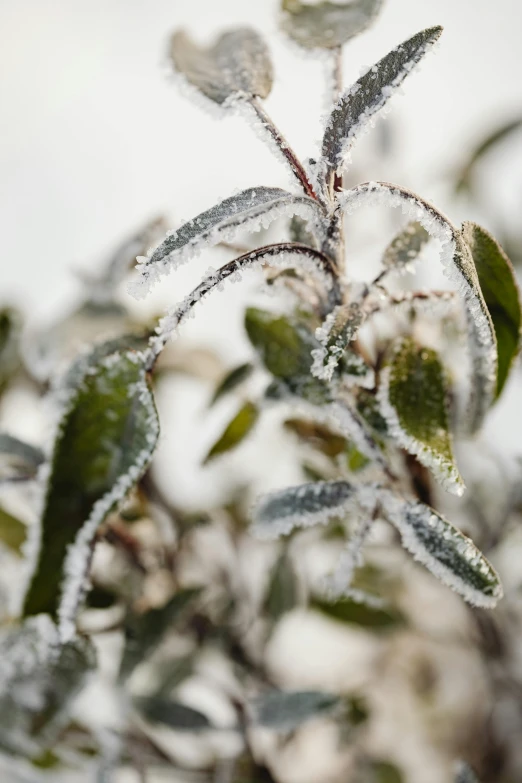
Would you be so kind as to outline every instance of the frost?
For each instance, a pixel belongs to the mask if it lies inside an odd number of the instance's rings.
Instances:
[[[419,502],[410,501],[406,502],[388,490],[381,489],[378,494],[386,516],[400,532],[404,547],[437,578],[456,592],[472,605],[490,608],[494,607],[503,594],[502,587],[496,572],[472,541],[439,514],[429,507]]]
[[[22,481],[34,478],[40,465],[44,459],[43,453],[37,448],[5,433],[0,433],[0,483],[7,481]]]
[[[268,227],[274,220],[287,215],[298,215],[307,221],[313,233],[317,232],[322,215],[320,206],[310,197],[293,195],[279,188],[258,187],[248,189],[226,199],[222,202],[184,224],[178,229],[167,234],[164,240],[145,257],[139,257],[137,267],[139,279],[129,284],[128,291],[137,299],[144,298],[152,287],[161,278],[198,255],[204,247],[212,246],[222,242],[233,242],[239,233],[246,228],[253,231]]]
[[[444,273],[457,287],[464,300],[468,325],[468,341],[473,363],[472,391],[467,413],[469,430],[473,433],[479,428],[493,400],[497,373],[497,347],[492,321],[481,291],[471,253],[458,231],[443,214],[432,205],[411,191],[389,183],[377,182],[367,182],[341,194],[339,207],[350,214],[362,205],[383,204],[394,208],[400,207],[405,214],[422,225],[429,234],[441,244],[440,258]]]
[[[390,98],[395,94],[404,80],[439,38],[443,28],[433,27],[417,34],[393,50],[368,71],[346,92],[341,96],[328,121],[323,138],[322,152],[326,180],[331,172],[339,172],[356,140],[372,126],[374,116],[385,107]]]
[[[283,0],[282,29],[296,42],[307,49],[336,49],[366,29],[376,17],[382,6],[383,0],[354,0],[348,3],[321,2],[314,5],[302,3],[298,0]]]
[[[364,314],[359,305],[355,302],[348,305],[339,305],[328,314],[323,324],[316,329],[315,336],[322,347],[312,350],[313,363],[311,369],[312,374],[322,380],[331,381],[334,373],[346,350],[348,344],[355,339],[364,318]]]
[[[369,509],[367,513],[360,518],[356,530],[349,540],[344,552],[340,556],[339,561],[333,574],[326,582],[325,586],[327,595],[330,600],[350,595],[359,602],[366,602],[361,600],[360,591],[350,589],[355,570],[362,565],[362,550],[371,531],[373,521],[373,517]],[[367,500],[375,505],[376,497],[373,491],[368,492],[368,488],[365,488],[369,496]]]
[[[392,269],[399,268],[399,270],[409,271],[414,261],[418,259],[419,255],[426,244],[430,240],[430,235],[420,223],[413,221],[408,224],[393,240],[386,249],[383,258],[383,264],[385,269]]]

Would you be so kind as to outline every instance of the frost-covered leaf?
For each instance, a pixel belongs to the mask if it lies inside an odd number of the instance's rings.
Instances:
[[[501,247],[487,231],[475,223],[465,222],[462,228],[463,239],[470,248],[478,275],[480,286],[494,326],[497,343],[498,362],[496,396],[500,395],[520,345],[521,315],[521,304],[516,276],[510,261]]]
[[[467,407],[465,427],[471,434],[479,429],[494,397],[497,373],[497,359],[496,338],[492,321],[482,294],[471,251],[461,234],[439,210],[416,194],[399,186],[383,182],[367,182],[341,194],[339,208],[351,213],[361,206],[378,204],[395,208],[400,207],[404,213],[421,224],[440,245],[440,258],[445,275],[457,285],[465,306],[468,326],[468,341],[472,364],[471,392]]]
[[[330,177],[331,173],[340,171],[346,158],[357,139],[367,130],[373,116],[383,108],[409,74],[438,39],[442,32],[442,27],[433,27],[418,33],[393,50],[369,70],[347,91],[341,96],[328,121],[323,138],[322,153],[326,167],[326,182]]]
[[[315,448],[330,457],[335,457],[344,451],[347,447],[347,443],[345,438],[333,432],[328,428],[312,420],[308,420],[297,418],[292,418],[284,422],[285,428],[297,435],[303,442]]]
[[[273,78],[272,67],[269,52],[263,40],[254,30],[247,28],[240,28],[226,31],[210,47],[200,47],[183,31],[179,31],[172,35],[170,53],[174,68],[187,79],[190,84],[212,101],[220,105],[226,104],[238,99],[247,99],[257,97],[266,98],[271,91]]]
[[[27,529],[25,524],[4,509],[0,507],[0,542],[17,554],[21,554],[22,548],[27,536]]]
[[[21,329],[21,317],[17,310],[10,307],[0,308],[0,393],[2,392],[13,374],[15,373],[19,366],[20,361],[19,356],[19,345]]]
[[[291,559],[285,551],[277,559],[270,574],[269,582],[264,604],[264,609],[266,613],[272,621],[277,621],[286,613],[295,608],[298,603],[299,597],[299,593],[296,573]]]
[[[289,36],[299,44],[308,49],[322,48],[331,49],[338,48],[363,31],[369,26],[377,15],[384,0],[352,0],[352,2],[339,3],[329,2],[328,0],[311,5],[300,0],[282,0],[282,27]]]
[[[404,547],[413,554],[414,558],[428,568],[434,576],[454,590],[470,603],[476,606],[494,607],[503,594],[502,587],[498,576],[491,565],[468,537],[461,532],[436,511],[420,502],[406,502],[387,491],[381,490],[379,495],[385,515],[400,532]]]
[[[449,491],[458,495],[462,494],[465,488],[455,462],[449,425],[448,402],[448,386],[446,374],[438,355],[434,350],[418,345],[410,338],[405,338],[397,345],[390,361],[381,374],[379,393],[382,414],[387,422],[389,433],[399,445],[418,458],[420,462],[431,470],[439,482]]]
[[[142,697],[135,699],[134,703],[146,720],[166,726],[177,731],[197,732],[203,730],[211,728],[211,724],[207,717],[202,713],[180,702],[158,697]]]
[[[277,218],[290,214],[298,214],[312,224],[318,223],[322,215],[320,205],[313,199],[306,196],[297,196],[279,188],[261,186],[256,188],[250,188],[228,198],[184,224],[178,229],[168,232],[165,238],[147,255],[138,258],[139,279],[129,284],[129,292],[137,298],[144,298],[152,286],[161,278],[199,254],[203,248],[213,246],[223,241],[231,242],[244,230],[255,231],[262,227],[266,227]]]
[[[329,601],[323,598],[315,598],[311,602],[309,607],[331,618],[344,623],[357,625],[361,627],[370,628],[374,630],[391,630],[404,625],[404,618],[401,613],[391,607],[374,605],[371,601],[357,600],[349,595]],[[357,597],[362,599],[362,595]]]
[[[254,365],[250,363],[244,363],[234,368],[224,376],[217,386],[210,402],[210,406],[214,405],[221,398],[241,385],[244,381],[250,377],[254,369]]]
[[[386,249],[383,256],[383,265],[385,269],[402,269],[407,270],[417,258],[424,247],[430,239],[430,235],[420,223],[412,221],[395,237]]]
[[[255,724],[278,731],[292,731],[305,722],[331,712],[339,703],[339,698],[332,694],[316,691],[284,691],[272,690],[264,693],[251,703],[253,720]]]
[[[465,762],[459,762],[456,768],[455,779],[454,783],[479,783],[478,779],[473,771],[469,765]]]
[[[307,221],[297,215],[296,215],[291,218],[289,225],[289,235],[292,242],[311,246],[312,247],[316,247],[317,242],[313,234],[308,227]]]
[[[226,426],[222,434],[209,451],[203,462],[207,463],[216,457],[234,448],[242,442],[249,434],[257,422],[259,415],[259,411],[256,405],[252,402],[248,402],[243,405]]]
[[[141,614],[129,613],[124,624],[125,643],[124,650],[120,666],[120,674],[121,678],[127,678],[138,664],[147,659],[161,642],[168,631],[172,629],[185,610],[200,594],[200,588],[183,589],[175,594],[163,607],[155,608]]]
[[[38,468],[44,459],[43,452],[39,449],[5,433],[0,433],[0,483],[4,481],[20,481],[34,479],[36,475]]]
[[[313,375],[325,381],[330,381],[346,351],[350,342],[354,340],[364,319],[364,314],[359,304],[354,303],[339,305],[330,312],[321,326],[316,329],[315,336],[321,346],[311,352],[314,360],[311,369]]]
[[[75,362],[67,375],[62,393],[65,397],[52,451],[49,474],[38,531],[39,541],[34,541],[34,569],[23,605],[23,614],[27,616],[44,612],[59,615],[63,634],[71,633],[75,614],[82,596],[94,538],[99,525],[138,480],[149,465],[159,434],[157,414],[140,352],[131,350],[110,352],[102,346],[94,349],[91,355]]]
[[[259,500],[252,513],[255,531],[258,536],[264,538],[275,538],[288,533],[297,527],[309,527],[319,524],[325,524],[333,517],[345,515],[357,500],[357,487],[345,481],[316,482],[288,488],[268,494]]]
[[[478,145],[472,152],[468,161],[459,173],[455,185],[456,190],[460,191],[469,189],[476,166],[488,152],[514,132],[522,128],[522,118],[517,118],[497,128],[482,141]]]
[[[69,704],[83,686],[90,671],[94,668],[95,658],[93,648],[85,639],[78,638],[62,645],[60,641],[58,630],[52,620],[45,614],[25,621],[19,628],[4,630],[0,638],[0,747],[10,753],[33,755],[47,745],[52,743],[65,718]]]

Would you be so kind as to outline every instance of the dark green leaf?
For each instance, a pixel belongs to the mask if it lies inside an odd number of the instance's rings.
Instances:
[[[352,624],[375,630],[392,630],[404,625],[404,619],[400,612],[391,608],[373,606],[361,601],[357,601],[349,597],[343,597],[333,601],[329,601],[322,599],[315,599],[311,602],[310,607],[331,618],[347,624]]]
[[[412,263],[417,258],[424,247],[430,239],[430,235],[420,223],[416,222],[410,222],[392,241],[385,251],[383,258],[383,264],[386,269],[398,268],[403,269]]]
[[[21,555],[21,548],[26,539],[27,532],[26,525],[3,509],[4,508],[0,508],[0,542],[16,553]]]
[[[35,478],[39,465],[44,461],[44,456],[41,450],[5,433],[0,433],[0,482],[4,481],[27,480]]]
[[[236,367],[226,374],[217,386],[210,403],[210,406],[214,405],[222,397],[238,387],[252,374],[254,367],[251,363],[245,363]]]
[[[145,697],[134,700],[136,705],[144,717],[149,721],[161,724],[178,731],[184,731],[195,732],[211,728],[211,724],[207,717],[202,713],[179,702],[169,700],[155,697]]]
[[[313,5],[303,3],[299,0],[282,0],[282,27],[289,36],[302,46],[308,49],[320,48],[333,49],[341,46],[367,28],[377,15],[382,5],[383,0],[354,0],[348,3],[319,2]]]
[[[0,310],[0,393],[2,392],[12,376],[17,370],[20,364],[19,351],[19,345],[21,329],[21,316],[14,308],[7,307]]]
[[[91,547],[98,526],[137,481],[148,466],[158,438],[159,426],[153,398],[143,366],[141,355],[134,351],[109,353],[102,359],[98,358],[104,351],[97,347],[91,356],[77,361],[68,374],[64,386],[66,401],[55,439],[44,505],[40,521],[41,544],[36,565],[24,603],[24,616],[46,612],[57,615],[65,575],[64,602],[72,601],[74,591],[81,593]],[[81,541],[75,544],[77,535],[83,527]],[[69,580],[76,586],[70,589]]]
[[[234,99],[259,97],[266,98],[271,91],[273,78],[271,61],[267,47],[259,35],[249,28],[239,28],[223,33],[210,47],[200,47],[183,31],[176,32],[172,37],[170,53],[174,67],[187,79],[190,84],[216,103],[222,105]]]
[[[477,165],[490,150],[500,143],[513,132],[519,130],[522,126],[522,119],[518,118],[503,125],[496,129],[490,134],[473,150],[467,163],[458,175],[454,188],[458,191],[467,190],[470,186],[473,173]]]
[[[264,693],[252,703],[254,722],[258,725],[280,731],[292,731],[306,721],[328,713],[339,703],[338,697],[330,694],[316,691],[280,691],[275,690]]]
[[[383,374],[379,393],[382,413],[387,422],[389,431],[398,444],[417,457],[421,463],[430,469],[446,489],[459,495],[464,491],[464,485],[457,468],[453,454],[451,435],[449,429],[447,379],[444,369],[436,352],[431,349],[419,346],[408,337],[400,342]]]
[[[355,83],[341,98],[335,107],[327,124],[323,140],[322,154],[327,166],[327,182],[332,173],[341,169],[345,159],[357,138],[369,123],[371,117],[381,110],[412,69],[423,57],[440,36],[442,32],[442,27],[434,27],[418,33],[389,53]]]
[[[470,248],[477,272],[482,293],[492,319],[497,341],[498,361],[496,396],[499,396],[504,386],[520,344],[521,308],[518,286],[515,273],[509,259],[495,239],[484,229],[474,223],[468,222],[463,224],[462,233],[465,241]]]
[[[495,570],[469,538],[433,509],[419,502],[404,502],[389,493],[381,491],[380,495],[385,514],[400,532],[403,546],[413,554],[414,558],[427,567],[439,580],[453,589],[467,601],[475,606],[494,607],[503,594],[502,586]]]
[[[228,424],[220,437],[211,448],[204,460],[204,464],[218,456],[234,448],[242,442],[248,435],[256,424],[259,414],[257,406],[250,402],[246,402],[239,410]]]
[[[283,552],[276,561],[271,573],[264,606],[264,610],[273,621],[277,621],[286,613],[295,608],[298,603],[299,597],[297,578],[292,561],[286,552]]]

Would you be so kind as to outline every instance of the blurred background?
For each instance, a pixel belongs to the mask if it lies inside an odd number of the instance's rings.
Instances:
[[[302,159],[317,155],[328,101],[325,58],[304,55],[286,41],[277,26],[278,1],[197,0],[0,0],[0,104],[3,116],[0,152],[1,304],[15,304],[25,315],[29,335],[43,334],[80,300],[83,279],[94,276],[120,241],[154,216],[163,216],[170,229],[239,189],[257,185],[290,186],[285,170],[240,116],[218,120],[181,95],[167,72],[166,53],[170,31],[184,26],[204,43],[225,27],[251,25],[267,39],[274,60],[275,86],[265,105]],[[391,114],[355,149],[348,181],[383,180],[400,182],[439,206],[455,222],[477,220],[496,235],[517,265],[522,263],[522,56],[520,46],[521,0],[388,0],[374,25],[344,48],[345,85],[400,42],[422,28],[442,23],[445,29],[440,45],[394,100]],[[345,692],[364,688],[379,718],[372,728],[371,746],[401,769],[406,783],[443,783],[450,780],[451,749],[466,748],[475,762],[482,735],[472,721],[489,710],[488,680],[477,652],[469,653],[467,632],[452,646],[445,641],[469,621],[459,599],[412,570],[405,605],[417,624],[417,634],[394,637],[386,657],[369,632],[338,627],[298,609],[287,617],[270,642],[266,665],[286,687],[324,687]],[[157,389],[163,433],[156,466],[157,480],[169,502],[194,511],[222,504],[244,482],[261,491],[300,481],[295,442],[281,437],[280,420],[270,420],[240,451],[206,467],[200,463],[235,408],[233,400],[200,418],[218,374],[252,356],[242,328],[245,303],[263,301],[254,279],[209,301],[184,330],[180,350],[208,352],[207,369],[199,379],[179,376]],[[490,414],[478,445],[462,451],[476,485],[491,478],[498,492],[504,477],[518,475],[522,438],[522,373],[517,365],[500,401]],[[283,783],[349,780],[350,756],[339,751],[329,723],[304,729],[293,744],[283,748],[272,768]],[[383,213],[382,237],[369,216],[348,225],[349,274],[368,280],[392,232]],[[122,287],[124,302],[140,317],[152,316],[183,297],[210,264],[217,266],[225,256],[214,250],[162,283],[145,303],[132,303]],[[38,445],[46,441],[46,416],[28,390],[19,389],[1,399],[1,427]],[[275,551],[244,543],[240,566],[259,582]],[[494,561],[516,593],[519,589],[518,556],[522,543]],[[322,570],[332,554],[321,550],[314,561],[305,546],[298,550],[308,576]],[[506,737],[520,730],[520,702],[505,709],[500,718]],[[224,544],[218,536],[204,541],[200,570]],[[191,684],[187,699],[214,709],[201,684]],[[513,124],[513,128],[474,160],[475,151],[494,133]],[[419,274],[426,286],[442,282],[436,263]],[[260,753],[273,754],[272,738],[261,738]],[[431,694],[426,700],[410,696],[410,687]],[[396,783],[400,778],[374,777],[375,783]],[[431,693],[430,676],[437,678],[437,696]]]

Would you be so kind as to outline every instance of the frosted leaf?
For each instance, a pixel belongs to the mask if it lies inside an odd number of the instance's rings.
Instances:
[[[308,49],[322,48],[331,49],[338,48],[357,35],[365,30],[374,20],[383,4],[383,0],[354,0],[348,3],[321,2],[311,5],[303,3],[299,0],[282,0],[282,15],[281,26],[288,35],[299,44]]]
[[[464,492],[465,486],[456,466],[449,427],[448,404],[448,385],[445,371],[435,350],[416,345],[412,339],[406,338],[397,345],[390,361],[381,374],[380,385],[378,395],[382,414],[387,423],[389,433],[396,442],[410,453],[416,455],[419,461],[433,472],[436,479],[449,491],[460,496]]]
[[[200,47],[183,31],[176,32],[171,39],[170,55],[174,68],[186,78],[189,83],[212,101],[220,105],[229,104],[238,98],[247,99],[257,96],[265,99],[271,91],[273,78],[271,61],[267,47],[261,38],[255,31],[248,28],[237,28],[224,33],[210,47]]]
[[[4,629],[0,637],[0,747],[9,753],[25,755],[36,755],[43,748],[52,745],[68,716],[67,711],[72,700],[83,686],[90,671],[94,668],[95,658],[92,646],[84,639],[78,638],[63,645],[60,642],[58,630],[52,620],[46,614],[27,620],[21,627]]]
[[[258,187],[250,188],[228,198],[184,224],[179,229],[169,232],[163,240],[145,256],[138,258],[137,269],[140,277],[128,286],[129,292],[137,299],[144,298],[150,289],[161,278],[199,254],[203,248],[213,246],[223,241],[232,242],[245,229],[255,231],[262,227],[266,228],[272,222],[283,215],[298,214],[316,227],[321,219],[321,209],[317,202],[306,196],[296,196],[280,188]]]
[[[94,537],[100,524],[139,479],[149,464],[159,433],[157,414],[145,371],[143,354],[132,350],[105,352],[103,346],[97,346],[89,356],[80,358],[69,371],[58,394],[62,397],[62,410],[53,445],[40,520],[36,528],[39,539],[34,555],[36,560],[23,604],[23,615],[31,615],[46,612],[59,617],[61,637],[67,640],[74,632],[74,621],[83,597]]]
[[[479,783],[478,779],[473,771],[470,766],[466,763],[461,761],[457,763],[455,771],[455,778],[454,783]]]
[[[251,703],[250,708],[252,715],[252,721],[257,725],[277,731],[293,731],[305,722],[331,711],[339,702],[339,698],[331,694],[315,691],[288,691],[268,690]]]
[[[471,394],[467,409],[467,427],[471,433],[479,429],[490,406],[494,395],[497,373],[497,355],[496,340],[492,320],[483,297],[470,249],[464,241],[460,233],[439,210],[416,194],[399,186],[382,182],[367,182],[341,194],[339,208],[351,213],[360,206],[376,204],[401,208],[404,213],[423,226],[430,235],[440,243],[440,258],[444,273],[457,287],[464,300],[468,326],[468,342],[473,364],[471,384]]]
[[[290,221],[289,226],[289,235],[290,241],[311,246],[312,247],[316,247],[316,239],[313,234],[309,231],[307,222],[298,216],[293,216]]]
[[[278,268],[290,268],[313,279],[323,288],[332,293],[333,298],[339,297],[338,280],[329,260],[320,251],[289,243],[282,243],[263,247],[239,257],[222,266],[218,271],[210,270],[202,282],[176,307],[159,321],[155,336],[151,339],[145,366],[151,366],[170,337],[174,334],[181,323],[192,313],[193,307],[214,289],[221,290],[225,281],[229,278],[233,282],[240,281],[242,272],[246,269],[260,267],[265,264]]]
[[[235,448],[246,438],[254,427],[259,417],[259,411],[256,405],[251,402],[246,402],[239,410],[230,421],[225,428],[222,434],[213,445],[204,459],[204,463],[207,463],[216,457]]]
[[[442,32],[442,27],[434,27],[420,32],[393,50],[369,70],[341,96],[328,121],[323,138],[322,151],[327,182],[331,173],[340,171],[348,154],[356,141],[371,125],[373,117],[382,110],[404,80],[438,39]]]
[[[375,384],[375,373],[373,368],[368,365],[360,355],[350,350],[346,350],[343,356],[341,366],[341,373],[342,382],[350,387],[356,386],[368,389],[374,388]]]
[[[224,396],[228,394],[246,381],[251,375],[254,369],[254,365],[250,363],[243,363],[227,373],[218,384],[211,399],[209,407],[213,405]]]
[[[377,596],[355,588],[349,588],[342,597],[329,600],[322,597],[314,598],[309,607],[335,621],[370,629],[375,633],[396,629],[404,624],[404,618],[400,612],[389,605]]]
[[[329,601],[342,596],[347,595],[352,582],[355,570],[362,564],[362,550],[371,530],[373,519],[371,513],[366,513],[359,521],[357,526],[354,532],[348,541],[345,549],[340,558],[333,574],[327,581],[326,586],[326,591]]]
[[[418,257],[423,248],[430,239],[430,235],[420,223],[414,221],[409,223],[393,240],[386,249],[383,258],[383,264],[385,269],[407,269]]]
[[[44,461],[44,456],[41,450],[5,433],[0,433],[0,483],[7,481],[21,481],[35,478],[39,465]]]
[[[521,314],[521,303],[516,276],[510,260],[497,242],[485,229],[474,223],[466,222],[462,228],[463,239],[470,248],[477,272],[482,293],[492,319],[496,337],[498,360],[496,396],[500,395],[520,346]]]
[[[275,538],[287,534],[297,527],[310,527],[319,524],[327,524],[331,518],[344,515],[357,501],[357,488],[345,481],[324,482],[320,481],[286,489],[269,494],[260,499],[252,513],[255,534],[262,538]]]
[[[178,701],[155,696],[156,697],[139,697],[134,700],[135,705],[146,720],[179,731],[197,732],[212,728],[210,721],[204,714]]]
[[[400,532],[404,547],[437,578],[456,592],[472,605],[493,608],[503,595],[501,583],[494,569],[469,538],[462,533],[443,517],[431,508],[419,502],[405,501],[386,490],[380,490],[379,498],[386,516]]]
[[[297,576],[291,559],[285,550],[276,560],[270,574],[268,587],[263,606],[263,610],[268,616],[272,622],[277,622],[283,615],[292,610],[299,604],[299,586]]]
[[[328,314],[323,324],[316,329],[315,335],[321,346],[312,352],[314,360],[311,370],[313,375],[325,381],[330,381],[344,354],[349,343],[354,340],[363,321],[364,314],[359,304],[353,303],[340,305]]]

